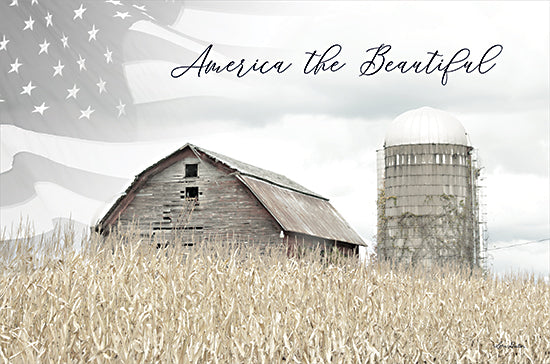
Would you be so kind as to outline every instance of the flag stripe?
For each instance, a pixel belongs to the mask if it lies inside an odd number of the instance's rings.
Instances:
[[[127,179],[108,176],[69,167],[32,153],[22,152],[15,155],[12,168],[8,172],[0,174],[0,207],[4,207],[23,203],[37,195],[34,186],[36,182],[51,182],[88,198],[99,200],[108,200],[121,191],[131,181]]]
[[[15,155],[21,152],[28,152],[45,158],[68,167],[113,177],[124,178],[132,177],[161,157],[171,152],[183,144],[178,140],[160,140],[153,142],[115,143],[92,141],[34,132],[10,125],[0,125],[0,135],[2,135],[2,147],[0,155],[1,169],[2,174],[12,168]]]
[[[75,221],[88,225],[92,225],[98,218],[98,212],[104,210],[106,206],[113,202],[99,201],[85,197],[55,184],[47,182],[40,182],[35,184],[35,188],[37,192],[37,196],[28,201],[23,204],[19,205],[0,209],[0,219],[2,222],[2,227],[9,230],[29,218],[34,227],[35,234],[38,234],[53,229],[54,225],[54,219],[61,217],[70,218]]]

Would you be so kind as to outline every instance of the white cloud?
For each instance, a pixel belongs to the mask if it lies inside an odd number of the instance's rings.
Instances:
[[[534,175],[510,174],[512,173],[498,172],[487,175],[486,187],[489,236],[491,241],[511,241],[519,239],[535,240],[547,237],[550,233],[549,220],[550,222],[549,209],[550,203],[548,178]]]

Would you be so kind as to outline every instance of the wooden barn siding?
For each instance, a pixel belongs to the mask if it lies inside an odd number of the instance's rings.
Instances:
[[[242,183],[230,174],[228,169],[205,158],[201,161],[190,151],[183,155],[183,159],[173,164],[152,177],[137,191],[133,200],[119,218],[120,224],[124,227],[136,222],[145,237],[154,230],[156,236],[164,236],[169,239],[176,228],[176,234],[185,241],[200,241],[204,239],[236,239],[240,241],[271,243],[280,243],[280,227],[273,218]],[[199,187],[198,207],[193,202],[180,198],[186,187]],[[184,178],[185,163],[199,163],[198,178]],[[192,230],[199,226],[202,230]]]
[[[346,255],[358,255],[359,251],[357,245],[331,240],[321,238],[293,232],[286,232],[284,241],[288,248],[288,255],[294,255],[298,246],[310,249],[317,249],[326,253],[333,249],[335,244],[340,251]]]

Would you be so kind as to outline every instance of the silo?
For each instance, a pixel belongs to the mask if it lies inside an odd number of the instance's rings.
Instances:
[[[386,133],[383,149],[378,151],[378,218],[377,253],[380,260],[390,260],[404,264],[441,265],[451,262],[471,266],[480,265],[479,205],[477,199],[477,179],[479,171],[473,158],[473,150],[463,125],[449,113],[428,107],[423,107],[400,114],[390,125]]]

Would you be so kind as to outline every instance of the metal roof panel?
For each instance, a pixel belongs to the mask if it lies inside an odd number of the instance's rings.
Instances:
[[[321,196],[284,176],[271,171],[260,168],[234,159],[218,153],[207,150],[203,148],[192,145],[189,145],[193,148],[208,155],[212,158],[219,161],[229,167],[244,175],[250,175],[269,182],[304,193],[325,199],[327,199]]]
[[[313,236],[365,246],[367,246],[362,239],[327,200],[304,194],[275,185],[250,176],[242,175],[237,176],[253,193],[286,231],[296,232]]]

